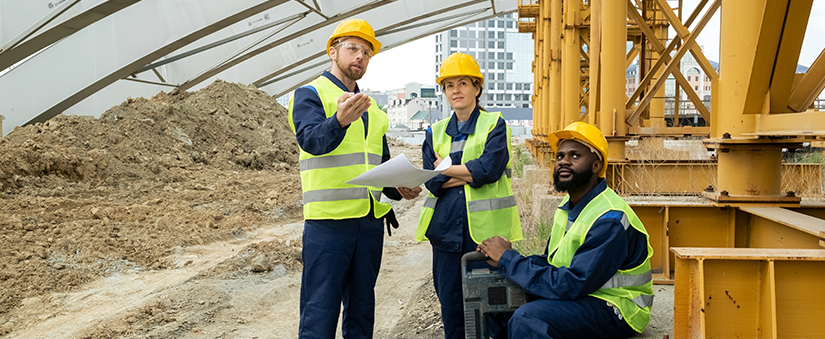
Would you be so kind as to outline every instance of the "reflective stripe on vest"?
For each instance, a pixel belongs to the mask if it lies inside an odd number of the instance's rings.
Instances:
[[[468,220],[471,238],[478,243],[490,237],[497,235],[505,237],[512,241],[523,239],[516,201],[512,191],[510,179],[512,174],[512,155],[504,172],[498,181],[486,184],[479,188],[473,188],[468,185],[458,188],[464,190]],[[488,113],[481,110],[476,121],[475,131],[464,140],[453,141],[451,137],[445,133],[447,125],[453,117],[439,121],[432,126],[433,144],[433,150],[444,158],[458,152],[463,152],[461,164],[479,158],[483,152],[489,134],[496,126],[501,113]],[[416,241],[426,240],[426,232],[437,204],[437,198],[429,192],[422,209],[416,234]],[[512,154],[510,142],[510,130],[507,126],[507,149]]]
[[[650,318],[650,311],[653,303],[652,274],[650,267],[650,259],[652,255],[652,248],[649,243],[649,237],[645,229],[635,212],[611,189],[607,188],[587,204],[574,222],[569,222],[567,210],[558,209],[554,217],[554,222],[548,247],[548,262],[557,267],[569,267],[576,252],[584,242],[588,232],[593,225],[601,216],[610,211],[620,211],[624,213],[621,222],[624,231],[631,227],[648,237],[647,250],[647,256],[642,264],[636,267],[625,270],[618,270],[603,286],[589,295],[606,301],[617,308],[621,313],[624,320],[637,332],[642,332],[649,322]],[[569,194],[561,202],[560,207],[569,201]]]
[[[326,168],[350,166],[355,165],[362,165],[366,163],[373,165],[377,165],[381,164],[382,156],[377,154],[367,154],[368,161],[365,162],[364,153],[353,153],[351,154],[345,154],[330,156],[303,159],[299,161],[300,167],[300,171],[305,171],[309,170]]]
[[[304,218],[308,220],[330,219],[337,220],[364,217],[373,209],[375,219],[383,216],[392,208],[389,204],[380,202],[382,188],[347,184],[347,181],[382,163],[383,138],[388,126],[388,116],[371,100],[371,104],[367,110],[368,126],[364,126],[363,120],[359,119],[351,123],[345,132],[344,138],[338,146],[327,154],[313,155],[301,149],[299,157],[300,171],[302,185]],[[337,101],[344,91],[327,78],[322,75],[310,84],[321,100],[327,119],[331,118],[337,110]],[[291,129],[296,133],[293,118],[293,100],[290,100],[288,118]]]
[[[489,211],[513,207],[517,206],[516,201],[514,196],[509,196],[505,197],[483,200],[470,201],[467,203],[469,212]]]

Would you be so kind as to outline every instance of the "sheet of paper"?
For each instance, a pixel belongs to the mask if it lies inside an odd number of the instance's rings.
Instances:
[[[346,182],[352,184],[379,187],[405,187],[412,188],[420,185],[439,174],[452,165],[450,157],[446,157],[435,170],[425,170],[414,166],[403,153],[378,166]]]

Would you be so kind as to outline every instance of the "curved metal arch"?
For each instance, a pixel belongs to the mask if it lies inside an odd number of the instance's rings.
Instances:
[[[194,89],[208,84],[208,80],[219,78],[233,82],[254,83],[271,94],[282,95],[314,78],[328,66],[328,59],[323,51],[328,35],[339,21],[351,17],[365,18],[372,24],[387,49],[453,27],[515,11],[517,4],[511,0],[465,0],[461,1],[425,0],[316,0],[312,2],[296,0],[238,0],[230,2],[215,0],[83,0],[80,4],[109,5],[134,3],[111,13],[39,51],[26,56],[25,62],[0,77],[0,114],[6,116],[4,135],[15,126],[44,121],[62,112],[98,115],[127,96],[151,96],[160,90],[179,85],[184,89]],[[25,40],[46,39],[39,35],[80,15],[66,11]],[[279,25],[256,32],[248,32],[271,21],[303,13],[303,18],[292,26]],[[177,61],[164,61],[181,55],[180,48],[187,46],[192,53]],[[143,68],[154,71],[137,74]]]
[[[19,62],[29,56],[58,41],[123,9],[142,0],[111,0],[89,6],[89,1],[74,0],[74,1],[62,4],[48,13],[40,20],[28,28],[22,31],[20,35],[4,43],[0,50],[0,70],[5,69]],[[68,18],[60,19],[69,15],[74,15]],[[71,12],[72,9],[76,9],[76,13]],[[77,7],[72,5],[80,3]],[[64,9],[60,7],[70,7]]]

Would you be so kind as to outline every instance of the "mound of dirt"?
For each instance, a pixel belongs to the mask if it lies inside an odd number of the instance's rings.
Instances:
[[[18,305],[22,299],[52,292],[68,291],[94,279],[119,272],[161,269],[171,265],[165,258],[173,248],[198,245],[232,237],[266,223],[286,221],[299,217],[301,192],[297,166],[298,148],[287,121],[286,110],[267,94],[250,86],[217,81],[201,91],[161,93],[150,99],[131,99],[111,108],[98,119],[76,116],[58,116],[45,123],[19,128],[0,140],[0,285],[0,316]],[[294,260],[294,247],[270,243],[268,248],[255,249],[273,261],[280,259],[287,269],[293,270],[301,264]],[[5,327],[0,317],[0,335],[12,330]]]

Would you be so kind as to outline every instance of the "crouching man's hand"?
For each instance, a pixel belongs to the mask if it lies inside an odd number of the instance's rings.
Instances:
[[[478,245],[477,250],[492,260],[487,262],[493,266],[497,268],[498,262],[505,251],[512,248],[512,243],[505,238],[498,236],[494,236],[490,238],[483,241]]]

